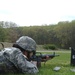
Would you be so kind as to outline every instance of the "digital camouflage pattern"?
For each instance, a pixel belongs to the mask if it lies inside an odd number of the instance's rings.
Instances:
[[[31,38],[27,36],[23,36],[19,38],[16,42],[16,44],[17,44],[22,48],[25,50],[30,51],[35,51],[36,49],[36,42]]]
[[[37,73],[38,71],[38,69],[35,65],[28,61],[27,60],[26,56],[24,55],[23,54],[18,48],[10,47],[12,48],[6,48],[0,51],[0,73],[10,73],[8,72],[13,73],[20,73],[18,72],[23,73]]]

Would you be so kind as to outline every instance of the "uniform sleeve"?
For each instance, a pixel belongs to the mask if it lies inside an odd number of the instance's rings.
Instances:
[[[15,58],[14,62],[13,62],[16,67],[21,69],[23,73],[37,73],[38,72],[38,68],[33,64],[25,59],[27,58],[21,53],[23,52],[15,52]],[[15,62],[16,62],[16,63],[15,64]]]

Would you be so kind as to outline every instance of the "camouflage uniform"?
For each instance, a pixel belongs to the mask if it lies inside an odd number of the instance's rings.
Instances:
[[[27,61],[27,57],[22,53],[20,49],[14,47],[11,47],[11,48],[6,48],[0,51],[0,73],[37,73],[38,72],[38,68],[32,63],[31,62]],[[29,42],[30,43],[28,46],[27,43],[24,42],[25,41],[25,39],[27,40],[28,37],[26,39],[25,36],[22,37],[22,39],[20,39],[21,41],[20,41],[19,40],[16,43],[22,46],[25,50],[26,48],[31,51],[31,49],[34,50],[34,47],[32,46],[32,47],[30,46],[30,44],[32,45],[33,43],[32,44]],[[31,49],[28,49],[29,48],[31,47]],[[28,47],[25,46],[27,45]],[[25,39],[23,39],[24,37]],[[26,44],[24,45],[24,44]],[[31,39],[32,40],[32,39]],[[23,43],[22,42],[23,42]],[[30,46],[30,47],[29,46]]]

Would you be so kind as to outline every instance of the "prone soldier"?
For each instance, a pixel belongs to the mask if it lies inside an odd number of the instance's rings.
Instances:
[[[24,73],[34,74],[39,72],[38,67],[42,66],[41,65],[41,62],[46,62],[46,61],[51,59],[55,57],[55,56],[59,56],[60,55],[56,55],[54,52],[51,56],[51,54],[42,55],[44,54],[36,55],[36,43],[31,37],[25,36],[23,36],[19,38],[16,42],[17,43],[14,43],[12,47],[8,48],[10,47],[6,48],[3,48],[0,52],[0,74],[13,73],[22,73],[26,74]],[[3,47],[5,46],[1,43]]]
[[[2,49],[0,52],[0,74],[6,73],[4,74],[9,73],[25,73],[34,74],[40,71],[38,69],[36,65],[37,64],[34,64],[33,60],[32,62],[27,60],[36,52],[36,42],[31,38],[27,36],[23,36],[19,38],[16,42],[16,43],[13,44],[13,47],[7,48]]]

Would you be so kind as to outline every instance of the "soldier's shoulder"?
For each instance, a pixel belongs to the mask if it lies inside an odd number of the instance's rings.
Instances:
[[[20,53],[21,52],[20,49],[13,47],[7,47],[9,48],[5,48],[4,51],[5,52],[10,54],[14,53],[18,53],[19,52]]]

